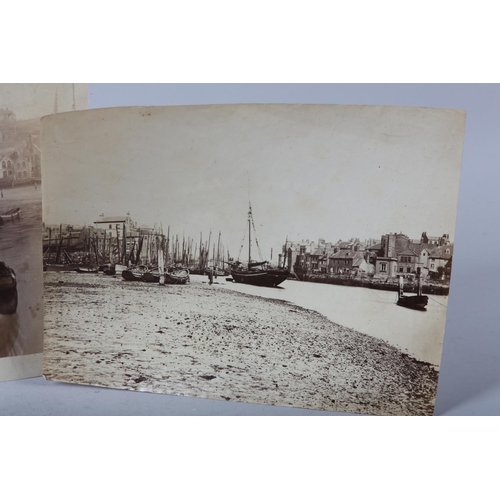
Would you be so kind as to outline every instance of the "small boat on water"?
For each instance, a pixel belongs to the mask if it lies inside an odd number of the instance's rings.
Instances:
[[[14,220],[14,218],[19,218],[21,209],[19,208],[15,208],[0,214],[0,219],[3,223],[3,221]]]
[[[422,295],[422,284],[421,277],[419,274],[418,279],[418,288],[417,295],[404,295],[403,289],[404,287],[403,277],[401,276],[399,277],[399,281],[398,283],[399,287],[397,305],[408,308],[419,310],[425,310],[428,303],[429,297],[425,295]]]
[[[17,310],[18,302],[17,285],[17,281],[15,272],[3,262],[0,261],[0,314],[6,315],[15,314]]]
[[[165,284],[186,284],[190,283],[190,277],[188,269],[181,269],[179,270],[168,271],[164,273],[165,280]]]
[[[258,286],[275,287],[279,285],[289,277],[290,271],[285,268],[275,268],[270,266],[267,261],[256,262],[252,262],[251,255],[251,236],[252,226],[255,227],[253,222],[252,209],[250,204],[248,214],[249,249],[248,262],[246,269],[239,261],[232,266],[231,273],[234,282]]]

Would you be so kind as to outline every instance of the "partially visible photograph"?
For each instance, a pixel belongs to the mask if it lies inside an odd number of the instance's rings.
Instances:
[[[42,192],[40,118],[48,114],[88,108],[87,84],[0,84],[0,358],[41,353],[43,349],[43,321]],[[0,369],[0,378],[11,378]]]

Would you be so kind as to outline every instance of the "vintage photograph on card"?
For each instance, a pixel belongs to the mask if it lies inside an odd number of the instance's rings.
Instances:
[[[401,107],[279,104],[112,108],[59,114],[42,119],[44,304],[45,308],[44,376],[49,380],[224,400],[380,415],[432,415],[435,402],[450,285],[465,113],[459,110]]]
[[[87,108],[87,84],[0,84],[0,380],[41,375],[41,355],[43,348],[43,285],[42,262],[42,212],[40,118],[48,114]],[[12,363],[7,357],[40,354],[37,360],[39,373],[34,373],[24,361],[22,367]]]

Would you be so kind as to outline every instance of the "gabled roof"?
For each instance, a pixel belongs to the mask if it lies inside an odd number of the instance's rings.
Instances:
[[[414,243],[410,243],[409,248],[410,248],[414,251],[416,255],[418,255],[424,250],[428,250],[435,249],[436,245],[429,243],[420,243],[416,244]]]
[[[439,246],[441,247],[436,247],[431,251],[429,253],[429,257],[432,258],[450,259],[452,257],[453,253],[453,244],[447,244],[449,245]],[[449,250],[449,253],[447,253],[447,250]]]
[[[324,252],[323,249],[319,249],[317,250],[310,255],[317,256],[323,256]]]
[[[413,256],[418,256],[420,252],[417,253],[416,251],[411,248],[408,248],[398,253],[398,256],[408,255]]]
[[[352,266],[355,267],[359,267],[365,260],[363,255],[362,254],[362,252],[357,252],[361,255],[357,255],[353,261]]]
[[[337,259],[353,259],[353,260],[359,257],[364,258],[364,252],[360,251],[348,250],[339,250],[339,251],[333,254],[329,255],[330,258]]]
[[[380,243],[382,242],[378,243],[370,247],[369,246],[369,250],[373,251],[377,250],[381,250],[382,248],[382,243]]]

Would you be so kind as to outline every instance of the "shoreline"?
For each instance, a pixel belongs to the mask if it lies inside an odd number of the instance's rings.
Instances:
[[[259,297],[219,286],[200,283],[163,287],[98,275],[92,277],[70,273],[45,273],[46,343],[44,374],[50,380],[199,397],[323,410],[390,415],[432,415],[437,386],[438,371],[436,366],[415,359],[384,341],[334,323],[318,312],[298,306],[285,300]]]
[[[384,282],[370,278],[359,278],[347,277],[331,276],[323,274],[302,274],[298,278],[299,281],[316,283],[330,284],[343,286],[367,288],[371,289],[398,292],[399,288],[397,283],[392,279]],[[449,284],[434,284],[424,283],[422,287],[422,293],[425,294],[441,296],[449,296]],[[412,293],[416,294],[418,291],[418,284],[405,282],[403,288],[404,293]]]

